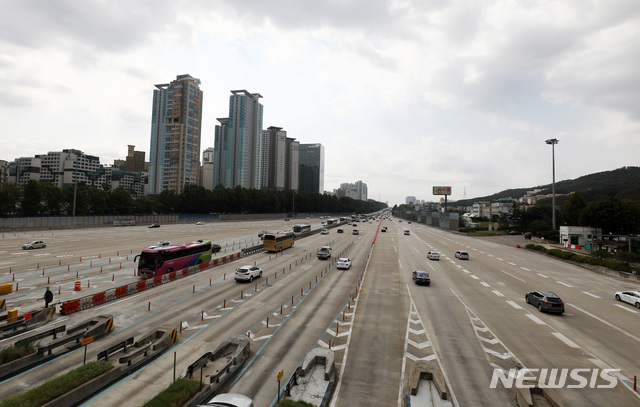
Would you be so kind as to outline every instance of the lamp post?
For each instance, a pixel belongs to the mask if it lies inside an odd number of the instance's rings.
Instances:
[[[552,227],[555,232],[556,228],[556,218],[555,197],[555,154],[554,150],[555,144],[558,144],[559,140],[554,138],[545,141],[546,144],[552,145]]]

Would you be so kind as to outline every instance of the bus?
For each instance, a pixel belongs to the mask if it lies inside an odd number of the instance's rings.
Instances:
[[[139,256],[138,271],[138,276],[144,278],[151,278],[187,268],[199,264],[209,262],[212,256],[212,242],[208,240],[200,240],[195,242],[183,244],[160,247],[151,247],[143,250],[142,253],[134,258],[134,263]]]
[[[327,225],[334,225],[338,223],[338,219],[334,218],[331,218],[327,220]]]
[[[295,236],[292,231],[281,231],[274,233],[269,233],[264,235],[263,246],[266,251],[271,252],[276,252],[281,251],[290,247],[294,245],[294,240]]]
[[[309,224],[297,224],[293,226],[292,230],[295,236],[297,237],[300,235],[307,233],[311,231],[311,225]]]

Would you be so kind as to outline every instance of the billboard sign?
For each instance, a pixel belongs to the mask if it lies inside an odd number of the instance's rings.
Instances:
[[[451,195],[451,186],[433,186],[433,195]]]

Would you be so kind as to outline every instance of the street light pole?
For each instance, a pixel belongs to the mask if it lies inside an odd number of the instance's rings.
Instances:
[[[554,138],[552,139],[548,139],[544,143],[552,145],[552,227],[555,232],[556,229],[556,218],[555,195],[555,152],[554,150],[555,144],[558,144],[559,140]]]

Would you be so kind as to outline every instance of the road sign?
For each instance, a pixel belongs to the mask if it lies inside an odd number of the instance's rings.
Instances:
[[[283,370],[282,370],[278,373],[277,378],[278,383],[280,382],[283,376]]]
[[[88,336],[90,337],[83,338],[81,341],[81,346],[83,346],[88,345],[88,344],[93,342],[93,336]]]

